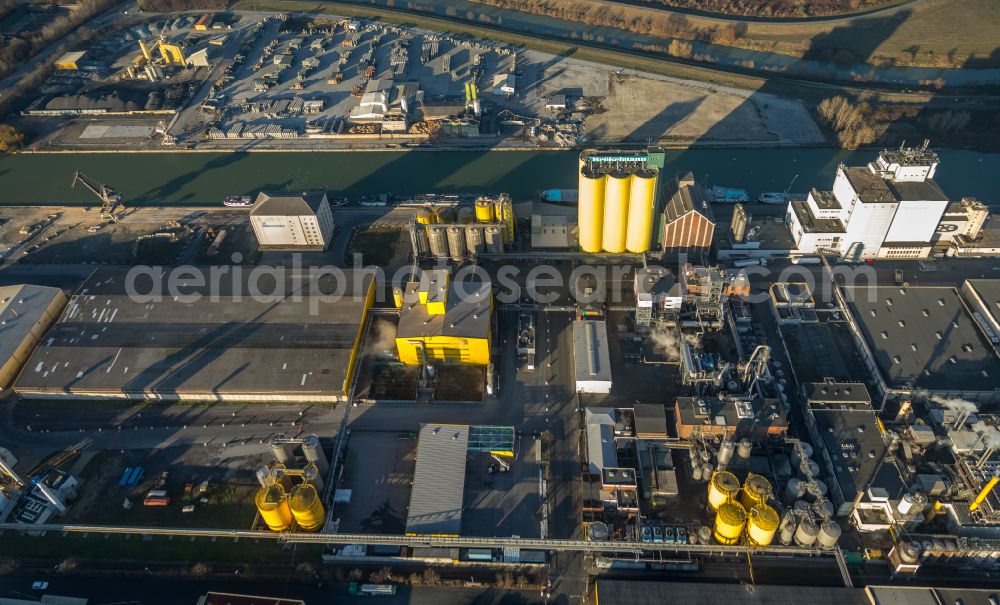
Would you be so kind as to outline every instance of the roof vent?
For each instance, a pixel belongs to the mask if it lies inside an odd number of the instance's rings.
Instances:
[[[923,309],[922,312],[925,317],[929,317],[930,314],[928,309]]]
[[[901,320],[898,321],[898,325],[901,327],[905,327],[905,321],[901,319]]]
[[[886,331],[882,331],[881,334],[882,338],[884,339],[888,339],[888,332]]]

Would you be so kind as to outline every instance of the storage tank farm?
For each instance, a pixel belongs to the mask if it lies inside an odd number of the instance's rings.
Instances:
[[[788,523],[782,524],[782,519],[777,510],[770,504],[773,495],[772,484],[764,477],[750,472],[742,486],[737,476],[728,471],[716,471],[708,482],[707,501],[710,512],[714,510],[715,516],[712,526],[712,536],[717,543],[724,545],[735,545],[745,538],[746,544],[754,548],[763,548],[772,545],[780,527],[790,540],[794,525]],[[831,527],[829,532],[832,536],[839,528]]]
[[[503,252],[504,245],[513,241],[515,233],[513,207],[509,196],[503,194],[495,197],[479,197],[471,204],[452,203],[445,205],[427,205],[416,209],[417,232],[427,240],[426,249],[422,245],[420,252],[441,260],[450,259],[458,263],[469,257],[485,253],[498,254]]]
[[[579,168],[578,222],[580,247],[586,253],[626,253],[640,254],[650,251],[658,191],[659,175],[664,165],[665,153],[657,151],[645,151],[639,152],[586,150],[580,154]]]

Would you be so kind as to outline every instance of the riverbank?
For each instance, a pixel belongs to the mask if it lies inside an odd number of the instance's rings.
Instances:
[[[0,205],[93,205],[97,202],[85,189],[69,187],[76,169],[122,193],[127,206],[218,206],[228,195],[253,195],[262,190],[298,190],[321,189],[354,199],[373,193],[417,194],[422,193],[486,194],[509,193],[516,201],[530,200],[537,189],[577,187],[577,151],[512,151],[504,153],[476,150],[449,151],[429,150],[419,154],[404,151],[287,153],[277,152],[190,153],[180,152],[116,154],[113,162],[103,153],[22,154],[0,158]],[[794,180],[793,191],[807,191],[812,187],[829,190],[838,164],[862,165],[877,156],[874,150],[850,151],[828,148],[776,149],[686,149],[668,150],[664,174],[670,178],[688,170],[706,184],[746,188],[754,196],[763,191],[784,191]],[[983,176],[1000,173],[1000,154],[953,149],[940,149],[941,165],[935,178],[952,200],[971,195],[987,203],[1000,200],[1000,181]]]

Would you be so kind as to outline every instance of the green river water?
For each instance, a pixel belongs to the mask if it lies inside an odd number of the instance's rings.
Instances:
[[[577,152],[507,151],[413,151],[405,152],[351,152],[119,153],[25,154],[0,158],[0,205],[95,203],[86,190],[69,188],[75,169],[120,191],[128,205],[217,205],[228,195],[253,194],[261,190],[291,190],[320,189],[355,199],[365,194],[466,193],[509,193],[516,200],[528,200],[537,188],[575,188]],[[877,156],[874,151],[849,152],[830,149],[700,149],[668,151],[667,175],[690,171],[707,184],[746,188],[754,196],[762,191],[784,191],[796,176],[792,191],[807,191],[810,187],[829,188],[838,162],[861,165]],[[943,149],[937,180],[952,200],[971,195],[985,202],[1000,202],[1000,154]]]

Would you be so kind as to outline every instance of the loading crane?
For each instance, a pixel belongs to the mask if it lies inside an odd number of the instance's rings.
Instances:
[[[73,180],[70,187],[74,189],[78,182],[100,199],[102,203],[100,214],[102,219],[117,224],[119,220],[116,212],[123,207],[121,194],[111,188],[88,177],[80,171],[78,169],[74,174]]]

